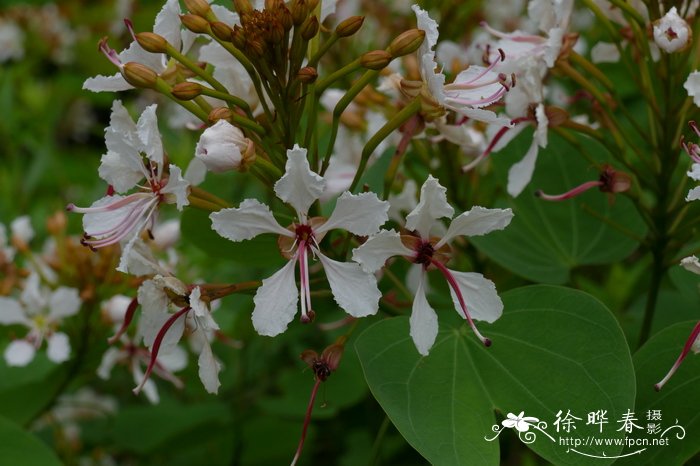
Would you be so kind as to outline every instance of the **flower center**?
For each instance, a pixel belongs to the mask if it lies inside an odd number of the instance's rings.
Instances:
[[[296,237],[299,242],[303,241],[307,242],[313,239],[314,237],[313,231],[310,225],[304,224],[300,224],[295,227],[295,231]]]
[[[413,261],[417,264],[420,264],[427,268],[427,266],[431,263],[433,256],[435,252],[433,245],[426,241],[423,241],[417,246],[416,251],[416,255]]]

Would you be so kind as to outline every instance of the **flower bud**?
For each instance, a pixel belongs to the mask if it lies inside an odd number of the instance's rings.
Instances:
[[[315,82],[318,76],[318,74],[315,68],[307,66],[308,67],[301,68],[298,73],[297,76],[300,81],[305,84],[309,84]]]
[[[137,88],[148,88],[150,89],[155,88],[158,77],[157,73],[150,68],[142,64],[134,62],[128,62],[122,66],[122,75],[128,83]]]
[[[410,54],[418,49],[423,42],[425,35],[425,31],[418,29],[411,29],[401,34],[392,41],[387,50],[391,55],[395,58]]]
[[[308,16],[309,12],[308,6],[305,0],[293,0],[290,7],[290,11],[292,19],[294,26],[300,26],[305,21]]]
[[[278,18],[283,27],[285,31],[290,31],[294,24],[292,16],[290,10],[283,4],[278,10]]]
[[[208,116],[208,119],[211,124],[213,124],[220,120],[230,120],[233,114],[233,113],[229,108],[225,107],[219,107],[212,109]]]
[[[601,192],[614,193],[618,193],[627,191],[630,189],[632,181],[630,176],[626,173],[615,170],[612,166],[605,164],[598,180],[603,183],[599,188]]]
[[[545,106],[545,113],[548,120],[548,127],[555,127],[559,126],[569,120],[569,116],[568,112],[564,109],[559,107],[551,106]]]
[[[191,14],[187,14],[183,15],[180,15],[180,19],[183,25],[189,30],[195,33],[201,34],[210,32],[210,26],[208,21],[200,16]]]
[[[231,170],[240,170],[244,162],[244,156],[247,155],[250,159],[250,152],[255,149],[251,141],[245,137],[242,131],[225,120],[219,120],[212,126],[206,129],[202,134],[196,147],[195,156],[205,164],[208,170],[217,173],[225,172]]]
[[[391,62],[392,58],[391,54],[383,50],[375,50],[373,51],[367,52],[361,56],[360,61],[361,66],[368,69],[375,70],[380,70],[386,67]]]
[[[171,90],[171,94],[180,100],[191,100],[201,95],[202,91],[202,87],[200,84],[193,82],[182,82],[173,86]]]
[[[211,12],[211,8],[209,4],[206,0],[184,0],[185,5],[188,11],[195,15],[202,16],[200,17],[205,17]]]
[[[364,20],[364,16],[353,16],[346,19],[339,23],[335,30],[338,37],[346,37],[351,36],[359,30],[363,24]]]
[[[310,13],[311,13],[315,10],[319,3],[319,0],[307,0],[307,5]]]
[[[250,13],[254,10],[249,0],[233,0],[234,7],[237,13],[242,16],[242,15]]]
[[[319,24],[318,20],[316,16],[312,16],[306,20],[302,25],[300,29],[301,38],[307,41],[315,37],[319,30]]]
[[[246,39],[243,30],[239,25],[235,25],[232,32],[230,40],[235,47],[240,50],[244,49],[246,45]]]
[[[692,42],[692,31],[686,21],[678,15],[676,7],[672,7],[663,17],[654,22],[653,31],[654,39],[659,48],[668,53],[685,50]]]
[[[214,35],[215,36],[222,41],[226,42],[230,42],[233,31],[231,27],[224,23],[220,21],[215,21],[210,24],[211,30]]]
[[[168,44],[166,39],[160,35],[150,32],[143,32],[135,34],[135,38],[139,45],[145,50],[152,53],[165,53]]]

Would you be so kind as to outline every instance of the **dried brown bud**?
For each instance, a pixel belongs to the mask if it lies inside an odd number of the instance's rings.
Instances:
[[[425,37],[425,31],[418,29],[411,29],[401,34],[392,41],[387,50],[391,55],[395,58],[410,54],[418,49],[422,43]]]
[[[233,0],[235,11],[240,15],[248,14],[254,10],[249,0]]]
[[[168,44],[166,39],[160,35],[150,32],[143,32],[135,34],[135,38],[139,45],[145,50],[152,53],[165,53]]]
[[[305,84],[309,84],[315,82],[318,76],[317,70],[315,68],[307,66],[308,67],[301,68],[298,73],[297,76],[301,82]]]
[[[244,49],[246,45],[246,41],[245,36],[241,27],[237,25],[235,25],[232,32],[231,37],[231,41],[235,47],[240,50]]]
[[[294,24],[292,16],[290,10],[283,4],[278,11],[278,16],[279,20],[283,27],[285,31],[291,30]]]
[[[316,16],[311,16],[303,23],[300,29],[301,38],[305,40],[310,40],[315,37],[319,30],[319,24],[318,20]]]
[[[122,74],[128,83],[137,88],[155,88],[158,77],[157,73],[150,68],[142,64],[134,62],[127,62],[122,68]]]
[[[233,31],[231,27],[224,23],[219,21],[215,21],[210,24],[211,30],[214,35],[220,40],[226,42],[230,42]]]
[[[213,124],[220,120],[230,120],[232,116],[232,112],[229,108],[225,107],[217,107],[212,110],[208,115],[208,119],[211,124]]]
[[[171,94],[180,100],[191,100],[201,95],[202,91],[202,87],[200,84],[193,82],[182,82],[177,84],[172,87]]]
[[[375,50],[373,51],[367,52],[361,56],[360,61],[361,66],[368,69],[375,70],[380,70],[386,67],[391,62],[392,58],[391,54],[383,50]]]
[[[364,20],[364,16],[353,16],[346,19],[339,23],[334,32],[340,37],[346,37],[351,36],[359,30],[363,24]]]
[[[189,30],[195,33],[201,34],[202,33],[209,33],[210,29],[209,22],[205,19],[200,16],[191,14],[180,15],[181,23]]]
[[[618,193],[628,191],[630,188],[632,183],[631,178],[628,174],[615,170],[611,165],[604,165],[600,176],[599,181],[603,183],[599,188],[601,192],[614,193]]]
[[[547,117],[549,127],[556,127],[564,123],[569,120],[569,116],[568,112],[564,109],[559,107],[551,106],[547,106],[545,109],[545,113]]]
[[[284,39],[285,35],[285,31],[283,26],[280,22],[276,22],[270,25],[270,30],[269,41],[273,44],[277,44],[281,43]]]
[[[209,4],[206,0],[184,0],[185,5],[188,11],[195,15],[198,15],[202,17],[206,17],[211,11],[211,8]]]

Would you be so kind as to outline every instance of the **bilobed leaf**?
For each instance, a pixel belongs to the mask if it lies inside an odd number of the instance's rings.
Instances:
[[[34,435],[25,431],[15,423],[3,417],[0,417],[0,459],[3,464],[12,465],[35,466],[60,466],[62,463],[55,455],[51,449]]]
[[[507,197],[498,206],[513,208],[514,217],[508,228],[480,237],[469,238],[477,248],[502,266],[519,275],[534,281],[555,284],[567,283],[570,270],[578,266],[611,263],[624,259],[637,248],[638,242],[598,218],[603,217],[621,226],[638,237],[644,237],[646,227],[630,200],[618,194],[611,205],[606,195],[595,188],[578,197],[560,202],[548,202],[534,196],[538,188],[549,194],[560,194],[586,181],[596,180],[599,174],[596,168],[574,153],[580,151],[568,142],[551,132],[548,148],[540,150],[533,179],[528,187],[516,198]],[[508,167],[524,156],[531,139],[530,132],[526,131],[500,152],[492,156],[496,175],[506,179]],[[606,153],[600,145],[582,136],[578,141],[587,152],[596,156]]]
[[[528,446],[554,464],[590,464],[591,458],[567,450],[567,446],[559,446],[555,422],[558,410],[569,411],[582,420],[576,421],[576,429],[560,436],[584,439],[599,432],[598,426],[586,425],[587,413],[602,409],[607,411],[609,422],[604,431],[607,438],[623,438],[614,422],[628,409],[633,409],[635,388],[631,357],[621,329],[608,309],[593,297],[579,291],[551,286],[534,286],[514,290],[502,295],[505,307],[504,315],[492,325],[479,325],[482,333],[493,340],[493,347],[484,348],[463,320],[459,320],[451,309],[438,309],[441,330],[428,357],[420,358],[408,334],[408,318],[402,317],[383,320],[371,326],[359,336],[355,345],[371,391],[405,439],[431,463],[440,465],[499,464],[499,442],[485,440],[496,435],[492,427],[500,427],[500,419],[509,413],[533,416],[548,424],[543,429],[557,441],[534,429],[537,439]],[[580,446],[580,453],[614,456],[620,452],[621,446],[599,447]],[[595,464],[610,464],[613,459],[598,459]]]
[[[637,398],[635,411],[640,424],[645,427],[651,422],[662,425],[662,431],[676,423],[683,428],[685,436],[679,440],[680,429],[674,427],[663,436],[668,439],[668,446],[640,446],[627,449],[622,453],[645,449],[642,453],[618,464],[625,465],[666,465],[671,466],[683,464],[700,451],[700,383],[700,356],[690,352],[678,370],[659,393],[652,387],[664,377],[679,355],[683,346],[697,321],[677,323],[657,333],[650,339],[635,353],[633,360],[637,376]],[[646,417],[648,412],[658,410],[661,415],[661,421],[648,421]],[[653,435],[643,432],[634,434],[638,438],[659,438],[660,434]]]

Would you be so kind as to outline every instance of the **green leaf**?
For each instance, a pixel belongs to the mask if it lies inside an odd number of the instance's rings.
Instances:
[[[480,325],[480,331],[493,340],[493,347],[484,348],[465,323],[450,309],[440,313],[440,332],[429,356],[420,358],[409,335],[408,318],[402,317],[383,320],[371,326],[359,336],[355,345],[371,391],[405,439],[432,464],[500,464],[498,442],[485,440],[496,435],[492,430],[507,413],[525,413],[547,423],[543,429],[558,441],[554,442],[534,429],[537,438],[529,447],[554,464],[590,464],[590,458],[567,451],[567,446],[560,446],[554,422],[560,409],[581,418],[574,430],[561,436],[583,439],[598,432],[598,426],[586,425],[587,413],[604,409],[611,423],[605,431],[608,438],[621,438],[622,434],[614,430],[614,421],[633,405],[635,389],[632,362],[622,331],[608,309],[593,297],[576,290],[542,285],[512,290],[502,296],[505,307],[504,315],[492,325]],[[607,447],[603,450],[580,446],[582,453],[615,456],[622,446]],[[611,464],[611,460],[597,460],[596,464]]]
[[[3,417],[0,417],[0,456],[3,464],[11,465],[34,466],[61,466],[61,462],[50,448],[35,436],[21,429],[18,425]]]
[[[218,235],[211,227],[211,221],[208,213],[197,209],[186,209],[182,216],[181,229],[183,238],[211,256],[221,260],[232,261],[241,264],[261,267],[282,264],[284,260],[277,244],[278,236],[270,234],[263,234],[251,240],[240,242],[233,242]]]
[[[616,262],[625,258],[638,247],[638,242],[594,216],[593,212],[625,228],[638,237],[645,236],[646,227],[630,200],[617,194],[612,205],[604,194],[595,189],[575,198],[560,202],[549,202],[535,197],[534,193],[538,188],[549,194],[563,193],[584,182],[598,179],[599,172],[576,153],[580,150],[551,132],[548,148],[540,151],[533,179],[528,188],[515,199],[509,197],[500,202],[500,206],[513,208],[514,218],[506,229],[483,236],[470,238],[478,249],[510,271],[533,281],[555,284],[563,284],[569,282],[569,273],[575,267]],[[531,140],[529,132],[518,137],[507,147],[493,157],[496,172],[506,179],[509,166],[523,157]],[[578,140],[581,148],[591,154],[600,154],[605,152],[599,144],[582,137]]]
[[[637,399],[635,411],[643,426],[647,425],[646,415],[651,410],[660,410],[662,416],[661,421],[652,421],[661,424],[663,431],[677,422],[685,430],[685,436],[682,440],[675,437],[679,430],[675,428],[667,433],[668,446],[648,446],[643,453],[618,464],[642,465],[641,464],[670,466],[683,464],[700,451],[700,391],[697,387],[700,383],[700,356],[690,353],[677,371],[659,393],[652,387],[665,376],[676,360],[697,321],[678,323],[659,332],[646,342],[633,358],[637,376]],[[659,438],[659,434],[653,435],[642,432],[634,435],[638,438]],[[635,451],[645,447],[641,446],[626,450],[626,452]]]

